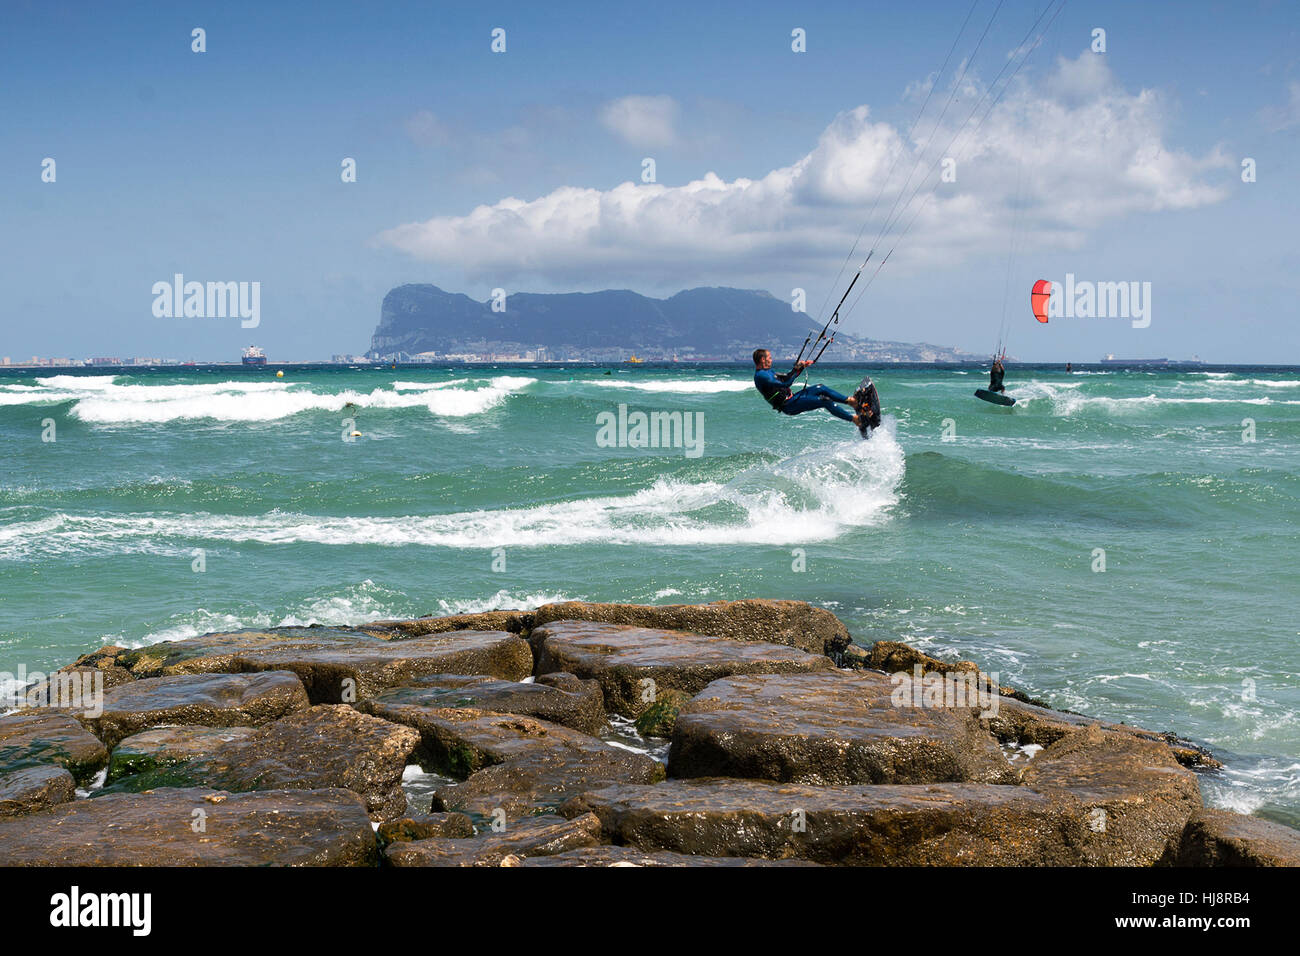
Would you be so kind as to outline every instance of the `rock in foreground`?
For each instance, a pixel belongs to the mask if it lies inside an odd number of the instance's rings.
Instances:
[[[233,795],[205,788],[159,790],[146,794],[122,794],[77,801],[18,818],[0,819],[0,866],[369,866],[377,862],[377,848],[369,818],[359,797],[345,790],[277,791]]]
[[[541,816],[507,826],[504,832],[487,834],[469,839],[427,839],[392,844],[385,851],[386,860],[390,865],[402,867],[447,866],[491,866],[518,865],[524,858],[547,855],[595,845],[599,842],[600,822],[588,813],[569,820],[552,816]]]
[[[633,847],[602,845],[545,856],[529,857],[521,865],[528,867],[698,867],[716,868],[791,866],[811,867],[819,865],[805,860],[785,860],[777,861],[748,857],[716,857],[698,856],[669,852],[646,852]]]
[[[540,814],[553,813],[570,798],[590,790],[621,784],[648,784],[663,779],[664,768],[651,757],[608,746],[601,748],[574,748],[568,746],[540,749],[479,770],[462,783],[438,788],[433,795],[433,809],[462,811],[484,821],[500,811],[508,822]]]
[[[671,690],[694,695],[716,679],[738,674],[832,671],[833,665],[829,658],[785,645],[755,641],[744,642],[725,638],[615,624],[562,620],[535,628],[529,636],[536,653],[538,674],[563,671],[600,683],[607,711],[634,719],[654,703],[659,691]]]
[[[58,804],[72,801],[75,796],[75,783],[71,774],[61,767],[49,765],[26,768],[0,774],[0,817],[18,816]]]
[[[88,780],[108,760],[108,748],[71,716],[62,713],[28,710],[0,718],[0,772],[50,764],[65,767],[79,783]]]
[[[1300,866],[1300,831],[1271,821],[1222,810],[1202,809],[1193,815],[1177,843],[1163,862],[1167,865],[1237,867],[1243,866],[1292,867]]]
[[[385,688],[405,684],[416,678],[438,673],[479,674],[518,681],[532,672],[532,658],[526,642],[516,635],[495,631],[459,631],[404,640],[386,640],[361,630],[318,627],[288,627],[212,634],[115,654],[116,662],[138,676],[283,670],[295,672],[306,688],[312,703],[337,703],[364,700]]]
[[[831,673],[757,675],[725,678],[709,685],[678,714],[669,761],[671,777],[725,776],[813,784],[905,784],[971,781],[997,783],[1019,782],[998,744],[969,709],[896,706],[891,698],[893,686],[888,677],[871,673],[838,671]]]
[[[786,645],[815,654],[825,654],[833,658],[850,644],[850,636],[844,624],[831,612],[800,601],[749,599],[697,605],[660,605],[606,604],[574,601],[544,605],[535,612],[531,627],[538,627],[562,620],[582,620],[686,632],[745,642],[753,641]]]
[[[606,726],[605,713],[600,686],[595,681],[583,681],[570,674],[546,674],[533,683],[497,680],[489,677],[439,674],[420,679],[408,685],[388,689],[362,704],[362,708],[373,715],[413,725],[420,714],[452,708],[465,708],[534,717],[569,727],[588,734],[599,734]]]
[[[195,725],[218,727],[262,724],[308,706],[307,694],[294,673],[273,671],[259,674],[208,674],[173,676],[130,682],[105,693],[102,715],[85,720],[99,738],[111,748],[123,739],[146,729],[169,724]]]
[[[178,787],[204,785],[234,792],[277,790],[312,790],[344,788],[362,797],[370,814],[379,821],[397,818],[407,805],[401,782],[406,763],[420,740],[415,730],[362,714],[344,705],[317,705],[225,741],[215,740],[211,751],[121,780],[113,789],[138,792],[165,786]]]

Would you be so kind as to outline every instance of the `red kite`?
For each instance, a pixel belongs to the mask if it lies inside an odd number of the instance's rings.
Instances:
[[[1039,280],[1034,283],[1031,293],[1031,308],[1036,319],[1041,323],[1047,324],[1048,320],[1048,306],[1051,294],[1051,288],[1052,284],[1050,280]]]

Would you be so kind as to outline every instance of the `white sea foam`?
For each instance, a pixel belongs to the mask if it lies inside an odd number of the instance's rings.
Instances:
[[[684,380],[655,380],[633,381],[613,379],[605,380],[583,380],[582,384],[589,384],[601,387],[638,390],[659,393],[703,394],[747,391],[754,387],[752,380],[716,379]]]
[[[802,543],[835,538],[849,528],[867,526],[886,519],[904,474],[904,454],[896,439],[893,420],[889,416],[869,443],[855,439],[825,446],[768,466],[747,471],[726,482],[693,482],[663,478],[632,494],[594,497],[523,507],[411,516],[326,516],[278,511],[252,516],[210,514],[141,513],[114,515],[62,513],[0,528],[0,557],[20,557],[38,545],[44,554],[93,551],[119,552],[137,549],[145,541],[155,548],[186,548],[200,542],[448,547],[468,549],[594,544],[661,546]]]
[[[180,385],[116,385],[109,376],[84,379],[75,376],[59,376],[39,380],[41,388],[0,393],[0,404],[44,404],[74,401],[71,416],[93,424],[165,423],[180,420],[206,419],[229,422],[274,421],[309,411],[340,412],[350,405],[362,409],[391,409],[425,407],[434,416],[456,418],[484,413],[502,404],[511,395],[536,382],[534,378],[508,376],[441,383],[402,383],[411,389],[377,388],[368,393],[354,391],[318,392],[292,383],[232,382]]]
[[[398,391],[421,390],[429,390],[443,388],[462,384],[457,379],[437,382],[421,382],[393,381],[392,388]]]
[[[53,388],[61,388],[90,390],[107,387],[113,385],[118,377],[113,375],[101,376],[56,375],[47,377],[39,377],[35,379],[38,384]]]
[[[439,610],[443,616],[480,613],[499,610],[531,610],[545,604],[556,603],[582,599],[567,596],[558,593],[550,594],[540,592],[526,595],[515,596],[504,589],[485,599],[438,600]]]
[[[167,641],[177,641],[205,634],[246,628],[303,627],[319,624],[330,626],[350,626],[371,621],[404,616],[408,609],[393,606],[394,596],[368,579],[341,592],[307,598],[281,616],[259,611],[244,614],[212,611],[201,608],[179,615],[168,625],[140,637],[117,635],[101,635],[102,640],[132,649]]]
[[[1201,396],[1175,397],[1153,393],[1141,396],[1109,396],[1089,395],[1071,391],[1079,388],[1082,383],[1067,384],[1030,381],[1008,390],[1007,394],[1016,399],[1018,404],[1029,407],[1036,401],[1046,402],[1056,416],[1069,416],[1082,411],[1093,409],[1120,414],[1129,413],[1152,407],[1187,405],[1248,405],[1265,406],[1277,404],[1296,404],[1291,401],[1279,401],[1266,396],[1247,397],[1227,396],[1223,397]]]

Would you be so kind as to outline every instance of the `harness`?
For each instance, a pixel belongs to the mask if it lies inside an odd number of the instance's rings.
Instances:
[[[785,403],[792,397],[793,392],[787,385],[770,396],[764,396],[765,399],[774,410],[780,412]]]

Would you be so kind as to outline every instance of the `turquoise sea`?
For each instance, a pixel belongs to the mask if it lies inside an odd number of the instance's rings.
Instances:
[[[55,374],[55,370],[0,370],[0,672],[53,668],[105,643],[135,646],[227,628],[313,623],[350,624],[381,618],[530,606],[562,598],[678,604],[751,596],[801,598],[833,609],[863,644],[884,637],[976,660],[1008,682],[1059,707],[1176,732],[1209,745],[1228,770],[1201,780],[1208,802],[1300,824],[1300,368],[1202,368],[1152,370],[1010,366],[1006,382],[1017,407],[999,410],[971,396],[987,375],[976,368],[822,366],[816,378],[846,392],[867,372],[876,379],[887,417],[871,442],[822,412],[791,419],[770,411],[753,391],[747,366],[282,367],[208,367]],[[681,412],[703,428],[697,447],[633,448],[600,440],[601,413],[617,413]]]

